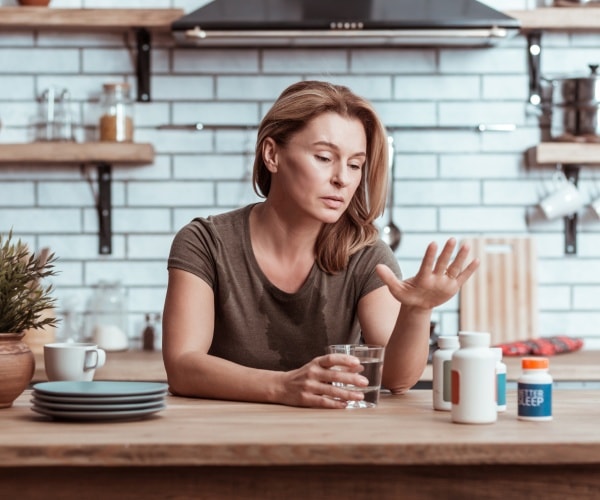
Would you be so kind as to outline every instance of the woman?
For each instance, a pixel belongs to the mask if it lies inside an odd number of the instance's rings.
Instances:
[[[253,174],[254,189],[266,200],[222,215],[192,221],[176,235],[169,259],[169,280],[163,319],[163,354],[171,391],[178,395],[326,408],[344,408],[347,401],[363,397],[331,383],[367,385],[356,357],[339,354],[325,354],[327,344],[364,342],[386,346],[382,383],[394,393],[401,393],[413,386],[422,374],[429,350],[429,328],[432,309],[452,297],[477,266],[477,261],[465,265],[468,249],[463,247],[451,260],[457,242],[449,239],[436,261],[437,248],[433,242],[427,249],[418,275],[403,282],[393,252],[379,239],[374,220],[383,213],[387,188],[387,135],[371,104],[346,88],[315,80],[292,84],[280,96],[259,126]],[[335,365],[347,367],[342,372],[329,369]]]

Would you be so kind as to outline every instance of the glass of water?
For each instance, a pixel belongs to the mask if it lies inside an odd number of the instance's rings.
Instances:
[[[365,344],[337,344],[328,346],[328,353],[347,354],[358,358],[363,368],[360,374],[368,379],[368,386],[363,387],[335,382],[334,385],[353,391],[364,392],[364,400],[348,401],[346,407],[350,409],[357,408],[372,408],[377,406],[380,393],[385,346]],[[342,367],[331,367],[335,370],[342,370]]]

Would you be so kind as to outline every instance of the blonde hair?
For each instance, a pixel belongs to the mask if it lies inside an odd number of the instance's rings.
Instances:
[[[382,214],[385,207],[388,178],[388,150],[387,133],[372,105],[365,99],[355,94],[347,87],[319,81],[302,81],[294,84],[285,89],[264,117],[259,126],[253,171],[253,184],[255,192],[262,197],[268,197],[271,183],[271,175],[263,160],[262,152],[265,139],[270,138],[280,145],[284,145],[313,119],[324,113],[333,112],[345,117],[358,119],[365,129],[367,144],[367,157],[360,184],[347,209],[337,222],[323,225],[315,245],[316,261],[321,270],[331,274],[341,271],[347,266],[350,256],[377,240],[379,232],[373,221]]]

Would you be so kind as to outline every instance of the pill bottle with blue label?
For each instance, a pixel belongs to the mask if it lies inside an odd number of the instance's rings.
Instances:
[[[453,352],[459,348],[459,339],[457,335],[449,335],[447,336],[439,336],[437,340],[438,349],[434,351],[432,359],[433,371],[433,406],[434,410],[450,411],[452,406],[451,391],[451,361]]]
[[[501,347],[492,347],[491,349],[494,353],[496,357],[496,393],[497,411],[502,412],[506,411],[506,382],[507,366],[502,361],[503,352]]]
[[[527,357],[522,359],[522,374],[518,380],[518,419],[530,421],[545,421],[552,420],[552,386],[553,380],[551,376],[548,372],[549,362],[548,358],[538,357]]]

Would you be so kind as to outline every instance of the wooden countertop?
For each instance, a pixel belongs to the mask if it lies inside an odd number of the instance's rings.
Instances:
[[[553,396],[553,421],[540,423],[522,422],[516,418],[515,391],[508,391],[508,411],[499,415],[498,423],[486,425],[463,425],[451,423],[450,413],[432,410],[432,393],[428,390],[415,390],[401,396],[382,395],[379,407],[371,410],[319,410],[273,405],[168,397],[168,407],[153,417],[138,421],[102,423],[56,422],[31,411],[30,390],[20,396],[11,408],[0,411],[0,426],[3,436],[0,442],[0,467],[59,465],[91,466],[182,465],[218,465],[381,464],[425,465],[436,464],[600,464],[600,408],[597,391],[555,390]]]
[[[120,352],[107,352],[106,365],[96,371],[95,380],[130,380],[153,381],[167,381],[161,351],[144,351],[132,350]],[[550,371],[555,381],[600,381],[600,351],[594,351],[590,350],[558,355],[550,357]],[[504,361],[507,365],[507,380],[516,381],[521,372],[520,357],[505,357]],[[47,381],[44,369],[43,354],[36,353],[36,368],[32,382]],[[427,365],[421,378],[422,381],[432,381],[432,365]]]
[[[0,410],[0,483],[6,498],[63,500],[89,498],[134,499],[194,498],[297,499],[336,497],[358,499],[397,499],[466,498],[505,499],[508,486],[514,498],[528,498],[532,493],[547,500],[570,498],[596,498],[600,487],[600,408],[597,390],[553,390],[553,420],[548,422],[521,422],[516,417],[515,390],[508,393],[508,410],[492,425],[464,425],[452,423],[450,412],[433,411],[431,390],[413,390],[402,396],[381,395],[379,407],[366,410],[320,410],[273,405],[168,397],[166,409],[144,420],[124,422],[56,422],[31,411],[30,390],[21,395],[11,408]]]

